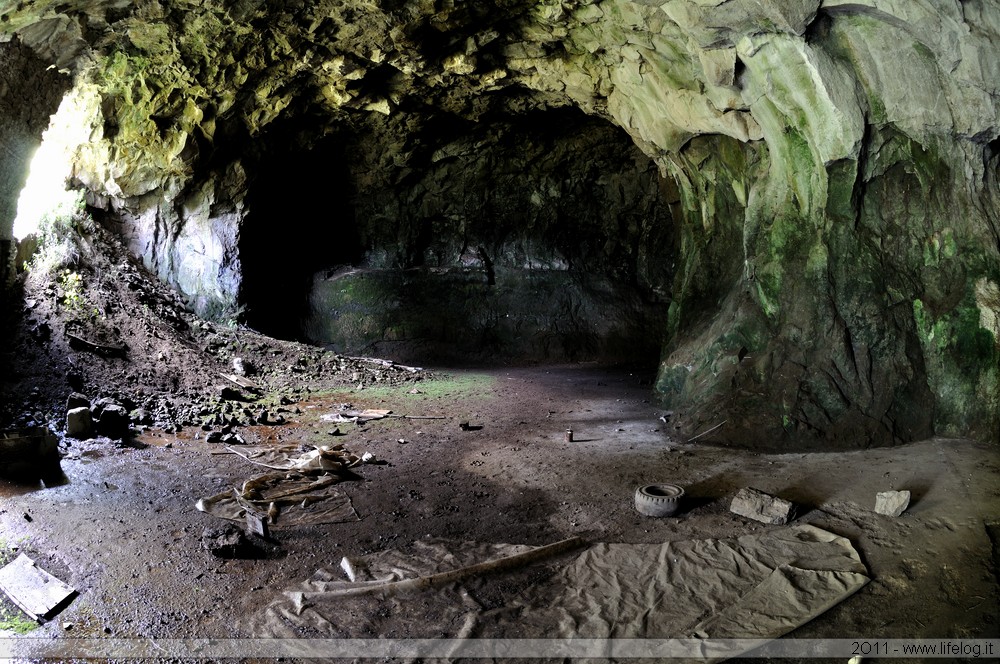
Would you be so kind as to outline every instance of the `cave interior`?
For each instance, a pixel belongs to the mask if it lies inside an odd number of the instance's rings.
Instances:
[[[533,545],[568,539],[639,544],[769,536],[797,527],[827,530],[857,549],[864,582],[822,612],[767,634],[805,638],[998,639],[1000,484],[1000,8],[990,0],[721,0],[294,0],[36,0],[9,5],[0,16],[0,385],[0,564],[26,552],[79,591],[57,619],[33,621],[0,596],[0,653],[23,632],[59,639],[238,638],[279,636],[280,593],[343,556],[412,552],[421,539]],[[240,490],[255,450],[293,447],[333,461],[321,471],[344,482],[348,517],[264,516],[268,537],[225,526],[204,496]],[[421,619],[419,605],[385,598],[359,608],[369,622],[299,626],[299,637],[438,636],[455,627]],[[521,569],[469,591],[480,610],[520,604],[566,555],[541,570]],[[637,485],[673,481],[687,491],[677,515],[655,519],[636,512]],[[748,486],[791,502],[791,524],[763,521],[735,509]],[[910,504],[900,517],[873,511],[877,492],[905,491]],[[682,637],[614,629],[596,636]],[[255,514],[244,492],[237,523]],[[755,634],[712,627],[707,636]]]

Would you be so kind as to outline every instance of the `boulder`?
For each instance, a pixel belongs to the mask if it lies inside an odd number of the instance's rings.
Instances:
[[[89,409],[91,405],[90,400],[87,396],[78,392],[72,392],[67,399],[67,411],[83,407],[84,407]]]

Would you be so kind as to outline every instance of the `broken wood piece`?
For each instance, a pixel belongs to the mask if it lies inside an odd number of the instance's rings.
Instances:
[[[84,350],[108,357],[124,357],[126,354],[126,347],[101,344],[89,341],[77,335],[67,332],[66,335],[69,340],[69,346],[75,350]]]
[[[389,582],[381,581],[363,582],[357,586],[324,592],[325,596],[346,597],[376,593],[381,593],[385,596],[396,593],[429,589],[456,582],[476,575],[506,570],[527,565],[552,556],[558,555],[583,545],[583,540],[579,537],[572,537],[555,543],[534,548],[521,553],[449,571],[421,577]]]
[[[15,560],[0,570],[0,589],[20,608],[33,619],[40,622],[53,616],[76,594],[76,590],[37,566],[35,562],[25,554],[20,554]]]
[[[347,359],[357,361],[366,362],[389,368],[395,368],[407,371],[411,373],[417,373],[423,371],[423,368],[401,365],[389,360],[375,358],[357,357],[347,357]]]
[[[220,373],[219,375],[224,378],[245,389],[257,392],[262,392],[262,389],[253,381],[235,374],[228,374]]]
[[[252,509],[246,509],[246,527],[248,534],[257,535],[265,539],[270,539],[268,523],[268,516]]]

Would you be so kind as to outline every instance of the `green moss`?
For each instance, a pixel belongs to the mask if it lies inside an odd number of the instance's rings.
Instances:
[[[780,265],[772,263],[764,270],[757,273],[755,284],[757,293],[762,309],[767,317],[771,319],[776,318],[781,308],[782,271]]]
[[[691,372],[686,366],[680,365],[672,365],[670,366],[661,366],[656,383],[656,389],[658,393],[666,399],[667,406],[670,404],[670,399],[674,397],[678,397],[684,393],[684,389],[687,379]]]
[[[810,277],[823,281],[825,284],[829,263],[829,253],[826,244],[821,241],[814,244],[810,250],[806,265],[807,271]]]

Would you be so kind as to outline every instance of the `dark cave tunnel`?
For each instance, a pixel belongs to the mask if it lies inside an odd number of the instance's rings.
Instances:
[[[308,315],[308,296],[314,273],[332,265],[356,263],[361,256],[353,202],[354,190],[343,136],[326,137],[307,149],[294,150],[295,140],[285,131],[273,131],[266,144],[271,148],[258,160],[256,177],[250,187],[247,203],[249,211],[240,232],[239,248],[243,270],[241,299],[247,325],[278,339],[302,340],[302,322]]]
[[[432,115],[404,125],[389,118],[357,132],[340,132],[317,141],[303,140],[302,127],[288,124],[263,138],[240,240],[245,320],[252,328],[280,338],[301,340],[346,353],[380,353],[405,361],[513,362],[594,360],[654,364],[658,358],[672,277],[674,237],[665,184],[656,167],[619,128],[571,108],[516,115],[504,114],[476,123]]]

